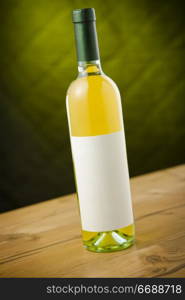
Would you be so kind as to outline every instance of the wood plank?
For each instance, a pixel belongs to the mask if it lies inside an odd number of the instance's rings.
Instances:
[[[136,234],[137,240],[135,245],[129,249],[123,251],[112,253],[90,253],[82,247],[80,231],[80,225],[77,204],[74,194],[12,211],[0,215],[0,277],[162,277],[185,276],[185,220],[184,216],[185,208],[185,187],[184,183],[185,175],[185,165],[172,168],[163,170],[131,179],[132,191],[136,224]]]

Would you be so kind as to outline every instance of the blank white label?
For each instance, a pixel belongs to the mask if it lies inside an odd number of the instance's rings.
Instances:
[[[80,210],[82,226],[83,230],[96,232],[109,231],[125,227],[133,223],[133,218],[128,169],[124,132],[123,130],[118,132],[110,134],[84,137],[71,137],[72,152],[76,178]]]

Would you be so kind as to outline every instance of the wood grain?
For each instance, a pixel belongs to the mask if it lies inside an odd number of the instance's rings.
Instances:
[[[131,179],[131,183],[134,207],[136,226],[136,235],[137,239],[135,245],[129,249],[123,251],[112,253],[91,253],[84,249],[81,241],[80,226],[77,205],[74,194],[67,196],[19,209],[6,213],[0,214],[0,277],[185,277],[185,187],[184,183],[185,175],[185,165],[181,165],[176,167],[148,174]]]

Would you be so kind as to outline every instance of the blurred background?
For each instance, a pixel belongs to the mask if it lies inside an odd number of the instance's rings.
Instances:
[[[0,212],[5,211],[70,193],[75,191],[65,103],[65,95],[69,84],[77,75],[77,67],[74,43],[73,26],[71,22],[71,11],[76,8],[95,7],[97,16],[97,27],[102,64],[104,72],[112,78],[118,85],[122,94],[125,127],[130,176],[134,176],[183,163],[185,152],[185,25],[183,1],[113,0],[93,0],[89,1],[73,0],[1,0],[0,7],[0,111]]]

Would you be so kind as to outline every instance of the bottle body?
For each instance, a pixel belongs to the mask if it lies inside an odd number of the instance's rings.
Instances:
[[[127,248],[133,244],[134,240],[134,229],[127,160],[122,113],[121,101],[119,91],[117,87],[113,81],[103,74],[101,70],[96,63],[86,63],[79,76],[70,86],[67,93],[67,110],[71,141],[72,152],[78,199],[80,215],[81,214],[83,243],[88,250],[99,252],[107,252],[119,250]]]

